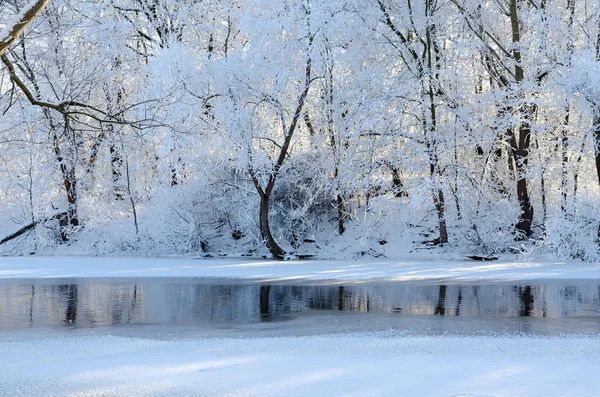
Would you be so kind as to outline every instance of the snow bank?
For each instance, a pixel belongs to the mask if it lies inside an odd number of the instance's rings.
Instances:
[[[454,280],[505,280],[564,279],[600,279],[600,265],[578,261],[566,262],[513,262],[509,261],[479,262],[467,260],[394,260],[376,259],[353,261],[312,260],[308,261],[288,261],[237,259],[147,258],[33,257],[0,257],[0,278],[94,277],[187,277],[240,278],[268,280],[364,280],[387,279],[396,281],[433,280],[449,279]]]

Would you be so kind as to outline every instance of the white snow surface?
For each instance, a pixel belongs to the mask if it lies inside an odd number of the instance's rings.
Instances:
[[[600,389],[600,338],[451,337],[423,337],[381,332],[297,337],[260,338],[161,340],[126,338],[109,335],[86,335],[24,341],[0,342],[0,397],[35,396],[346,396],[594,396]]]
[[[532,262],[523,262],[504,260],[488,262],[450,259],[401,259],[395,260],[381,259],[347,260],[342,261],[330,260],[279,261],[267,259],[187,258],[119,258],[81,257],[34,257],[0,257],[0,278],[94,277],[187,277],[238,278],[280,280],[361,280],[384,279],[392,281],[409,281],[445,279],[462,280],[504,280],[565,279],[600,279],[600,264],[579,261],[561,262],[540,261]]]

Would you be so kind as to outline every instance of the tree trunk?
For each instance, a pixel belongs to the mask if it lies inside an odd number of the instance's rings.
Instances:
[[[404,187],[398,168],[394,167],[390,167],[392,168],[392,179],[394,196],[399,198],[400,197],[408,197],[408,194]]]
[[[345,230],[344,223],[344,204],[343,206],[344,201],[343,197],[339,192],[336,196],[338,221],[338,231],[341,236]],[[334,171],[334,178],[337,179],[339,174],[339,169],[336,167]],[[335,156],[335,148],[333,151]],[[338,181],[335,182],[339,185]],[[331,139],[334,140],[334,138]]]
[[[442,244],[448,242],[448,237],[445,216],[445,206],[444,195],[439,183],[441,175],[437,153],[437,129],[436,98],[438,91],[435,83],[439,81],[439,71],[441,67],[441,61],[440,48],[436,39],[436,28],[432,18],[436,8],[433,0],[425,0],[425,15],[427,19],[425,36],[418,36],[413,17],[413,10],[410,2],[407,3],[407,9],[408,17],[413,27],[407,36],[396,26],[385,5],[383,0],[376,0],[385,19],[385,23],[400,41],[404,49],[414,62],[415,71],[420,79],[421,89],[421,121],[423,129],[424,139],[430,166],[430,176],[432,183],[432,194],[438,218],[439,238],[433,241]],[[423,51],[416,51],[412,44],[413,38],[424,45]],[[404,55],[401,55],[404,63],[411,68]]]
[[[567,105],[563,128],[562,128],[561,132],[561,209],[564,213],[566,211],[568,194],[567,190],[568,182],[568,173],[567,169],[568,161],[568,138],[567,131],[569,124],[570,114],[570,110]]]
[[[68,218],[70,226],[78,226],[79,224],[77,212],[77,181],[74,168],[70,167],[66,172],[65,170],[64,183],[65,189],[67,193],[68,209]]]
[[[600,185],[600,116],[594,116],[594,144],[595,162],[598,180]]]
[[[567,104],[565,108],[565,114],[561,137],[561,206],[561,210],[565,213],[568,203],[568,150],[568,131],[570,120],[570,107],[569,98],[567,98]],[[575,0],[567,0],[567,4],[569,11],[568,35],[572,38],[572,34],[575,12]],[[571,39],[567,44],[567,55],[568,59],[567,66],[571,67],[571,62],[574,46],[573,42]]]
[[[531,206],[527,188],[527,180],[523,177],[519,177],[517,184],[517,194],[521,210],[521,214],[518,222],[515,227],[520,232],[527,236],[531,236],[531,229],[533,218],[534,211],[532,206]]]
[[[429,80],[427,93],[429,97],[430,128],[425,128],[426,134],[429,134],[428,139],[428,149],[430,164],[430,175],[436,186],[434,186],[433,199],[435,206],[438,219],[439,233],[439,243],[444,244],[448,242],[448,238],[445,214],[445,200],[444,195],[439,183],[442,176],[440,170],[439,161],[437,153],[437,138],[435,135],[437,132],[437,113],[435,99],[435,91],[431,80]],[[427,66],[429,71],[435,70],[435,78],[438,79],[439,57],[438,48],[435,35],[435,25],[429,24],[426,30],[427,56]],[[429,17],[433,7],[431,0],[427,0],[426,7],[426,13]],[[432,59],[435,58],[435,63]],[[429,75],[428,79],[432,78]]]
[[[260,209],[260,213],[259,217],[260,221],[260,230],[261,236],[267,247],[273,256],[278,259],[284,259],[286,252],[279,245],[274,238],[271,233],[269,222],[269,195],[261,195]]]
[[[123,160],[118,149],[115,145],[111,145],[109,149],[111,157],[112,179],[113,183],[113,187],[116,200],[124,200],[124,190],[120,183],[121,175],[122,177]]]
[[[442,190],[438,188],[436,194],[437,192],[437,198],[435,192],[433,198],[435,206],[438,219],[439,231],[439,243],[443,244],[448,242],[448,238],[446,222],[445,217],[445,202],[443,192]]]
[[[286,251],[276,242],[271,233],[269,222],[269,199],[274,188],[276,180],[288,154],[294,132],[295,132],[299,118],[302,114],[302,110],[311,85],[311,59],[309,55],[306,61],[305,78],[304,89],[298,98],[296,109],[289,126],[285,132],[284,142],[280,147],[279,155],[273,167],[273,170],[269,176],[268,181],[264,189],[263,189],[257,176],[251,166],[249,168],[250,175],[261,200],[260,205],[259,223],[261,236],[267,247],[273,256],[278,259],[285,259]],[[307,53],[311,46],[313,37],[309,31]],[[310,8],[306,14],[310,15]]]
[[[594,144],[595,161],[598,179],[600,185],[600,110],[596,104],[596,113],[593,118]],[[597,33],[596,44],[596,54],[595,58],[597,62],[600,61],[600,28]]]
[[[529,198],[526,174],[528,161],[528,151],[530,140],[531,131],[528,122],[523,122],[519,128],[519,143],[517,144],[513,135],[512,140],[513,152],[517,177],[517,195],[521,211],[518,222],[515,227],[517,231],[528,237],[532,234],[531,228],[533,221],[534,211]]]
[[[66,160],[62,150],[61,150],[58,136],[56,132],[56,127],[51,125],[53,136],[53,147],[56,157],[63,179],[63,183],[67,197],[67,215],[66,219],[60,219],[59,221],[61,240],[67,241],[72,228],[79,225],[77,209],[78,200],[77,187],[77,183],[75,167],[72,163],[72,159]],[[69,129],[66,123],[65,128],[66,136]]]
[[[434,184],[432,194],[433,201],[435,206],[438,220],[439,233],[439,237],[436,243],[443,244],[448,242],[447,226],[445,216],[445,200],[443,192],[439,184],[439,181],[442,177],[439,166],[439,160],[436,151],[437,144],[435,139],[432,139],[426,135],[429,139],[426,144],[430,165],[430,177]],[[429,88],[430,102],[430,110],[432,123],[431,132],[426,127],[425,129],[427,135],[427,130],[432,136],[436,129],[436,119],[435,104],[433,98],[433,93],[431,85]]]
[[[338,231],[341,236],[344,232],[345,230],[344,223],[344,207],[343,203],[344,201],[341,195],[337,194],[337,202],[338,222]]]
[[[531,136],[531,128],[530,124],[532,116],[534,113],[531,105],[526,105],[523,114],[523,119],[520,124],[518,129],[519,133],[518,142],[513,133],[511,140],[517,177],[517,196],[519,201],[521,212],[519,219],[515,227],[518,232],[530,237],[534,211],[529,198],[526,175],[528,155]],[[520,49],[520,22],[518,14],[517,0],[510,0],[510,13],[513,48],[512,53],[515,63],[515,78],[517,85],[520,85],[524,79],[524,74]]]

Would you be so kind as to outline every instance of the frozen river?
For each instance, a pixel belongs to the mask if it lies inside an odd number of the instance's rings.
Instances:
[[[512,282],[447,283],[429,282],[320,282],[287,284],[283,282],[259,282],[219,279],[185,278],[66,278],[62,279],[0,279],[0,335],[13,335],[24,329],[85,330],[108,330],[112,333],[205,336],[220,337],[254,335],[285,336],[346,332],[394,330],[423,335],[455,334],[460,335],[515,334],[554,335],[571,334],[600,335],[600,280],[544,280]]]
[[[336,281],[314,280],[277,281],[204,278],[81,278],[0,279],[0,397],[109,396],[376,396],[568,396],[597,395],[600,385],[597,374],[600,369],[600,281],[591,278],[520,281],[499,281],[423,280],[410,282],[357,280]]]

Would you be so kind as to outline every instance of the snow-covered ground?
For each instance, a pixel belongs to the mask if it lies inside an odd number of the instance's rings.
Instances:
[[[90,277],[207,277],[230,278],[274,279],[289,280],[300,279],[323,280],[349,280],[384,279],[400,281],[446,279],[465,280],[506,280],[565,279],[600,279],[600,264],[579,261],[559,262],[524,262],[503,260],[490,262],[479,262],[470,260],[444,259],[437,260],[420,258],[399,260],[375,259],[336,261],[328,260],[287,261],[244,259],[210,258],[206,259],[180,258],[109,258],[87,257],[0,257],[0,278]]]
[[[4,397],[33,396],[594,396],[600,389],[600,338],[454,337],[419,337],[382,332],[378,333],[294,337],[262,338],[160,340],[89,335],[0,343],[0,395]]]

